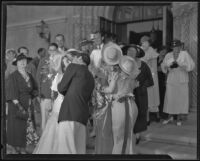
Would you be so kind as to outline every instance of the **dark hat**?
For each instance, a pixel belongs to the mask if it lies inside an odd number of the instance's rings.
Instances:
[[[17,63],[17,61],[24,59],[27,59],[27,62],[32,60],[32,58],[30,57],[25,56],[22,52],[21,54],[17,55],[14,59],[12,63],[14,65],[18,64]]]
[[[131,45],[127,45],[122,48],[127,50],[125,51],[127,56],[127,52],[130,47],[132,47],[136,49],[137,53],[136,52],[136,57],[139,58],[143,57],[145,54],[144,50],[139,46],[134,44],[129,44]]]
[[[183,44],[180,40],[176,39],[175,38],[172,42],[171,47],[172,48],[179,46],[182,46]]]

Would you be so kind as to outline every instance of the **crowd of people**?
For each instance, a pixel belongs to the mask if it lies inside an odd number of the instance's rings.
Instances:
[[[151,46],[152,40],[147,36],[143,36],[139,44],[127,44],[118,42],[116,36],[109,33],[103,34],[99,31],[92,34],[89,40],[85,39],[80,42],[77,49],[65,47],[65,37],[61,34],[55,35],[55,42],[50,43],[47,49],[43,48],[39,48],[35,58],[30,57],[28,48],[23,46],[18,48],[18,50],[10,49],[6,50],[5,90],[6,92],[6,126],[7,146],[12,147],[15,152],[21,154],[27,154],[27,145],[34,145],[34,150],[31,154],[86,154],[87,135],[95,138],[95,154],[136,154],[135,149],[141,138],[141,133],[146,131],[152,121],[158,122],[163,118],[163,124],[167,124],[175,119],[177,126],[181,126],[182,122],[181,118],[182,114],[188,114],[189,110],[189,103],[188,72],[192,71],[195,66],[194,62],[189,54],[183,47],[183,43],[179,40],[175,39],[169,48],[164,46],[159,49],[155,49]],[[40,133],[36,131],[36,123],[35,110],[39,104],[41,116]],[[88,134],[88,125],[92,125],[92,131]]]

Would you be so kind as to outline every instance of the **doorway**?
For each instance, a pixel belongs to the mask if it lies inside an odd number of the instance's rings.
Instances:
[[[164,45],[168,47],[173,39],[173,18],[171,10],[171,3],[165,4],[160,4],[158,3],[153,6],[149,4],[145,4],[145,6],[141,4],[137,6],[136,5],[132,6],[125,6],[115,7],[114,15],[113,16],[113,20],[117,25],[118,30],[116,34],[120,38],[123,43],[140,44],[140,40],[142,36],[146,35],[151,37],[151,33],[152,34],[156,35],[156,39],[153,42],[152,46],[157,49]],[[129,26],[138,26],[132,28]]]

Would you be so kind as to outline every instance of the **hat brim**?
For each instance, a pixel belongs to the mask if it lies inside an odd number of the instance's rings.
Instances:
[[[127,55],[128,49],[131,47],[135,48],[137,51],[136,58],[140,58],[144,57],[145,53],[143,49],[137,45],[132,44],[124,46],[124,49],[122,49],[127,51],[123,51],[127,53],[124,55]]]
[[[122,51],[120,47],[114,43],[109,43],[109,44],[105,46],[105,47],[102,51],[102,57],[106,64],[110,65],[114,65],[119,64],[119,62],[122,55],[123,57]],[[114,48],[118,50],[119,52],[118,51],[119,55],[118,53],[118,59],[115,61],[111,61],[105,56],[107,52],[107,50],[111,49],[109,48]]]
[[[16,66],[17,65],[17,61],[19,61],[23,59],[27,59],[27,64],[33,59],[29,57],[22,57],[18,59],[17,59],[12,62],[12,65]]]
[[[183,45],[183,43],[175,45],[173,45],[171,46],[171,50],[172,49],[176,47],[179,47]]]
[[[122,71],[129,75],[129,76],[133,76],[138,74],[138,67],[134,59],[129,56],[123,56],[120,60],[119,65]],[[129,72],[124,68],[122,64],[124,64],[122,63],[128,59],[131,60],[134,64],[134,69],[130,72]]]

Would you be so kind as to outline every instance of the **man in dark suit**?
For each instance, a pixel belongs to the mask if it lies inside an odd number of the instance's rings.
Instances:
[[[92,75],[88,69],[88,65],[90,64],[90,58],[88,54],[82,53],[77,52],[73,59],[72,63],[68,66],[65,72],[61,81],[58,85],[58,91],[65,96],[61,106],[58,119],[58,146],[55,153],[58,154],[86,154],[86,125],[89,118],[89,109],[88,104],[92,94],[94,87],[94,79]]]

